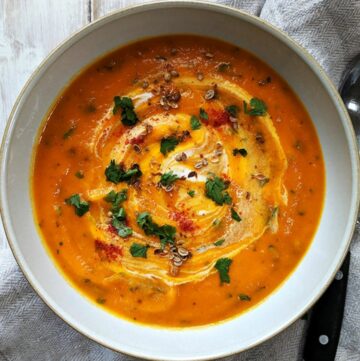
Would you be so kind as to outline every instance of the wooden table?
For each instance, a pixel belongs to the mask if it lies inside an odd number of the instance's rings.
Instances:
[[[116,9],[138,3],[142,3],[146,1],[136,0],[0,0],[0,139],[3,134],[7,120],[17,96],[31,74],[47,55],[57,46],[75,32],[95,20]],[[2,225],[0,223],[0,249],[8,247]]]

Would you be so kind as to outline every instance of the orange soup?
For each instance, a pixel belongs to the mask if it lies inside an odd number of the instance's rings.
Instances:
[[[78,290],[105,309],[127,319],[147,324],[171,327],[185,327],[213,323],[238,315],[260,302],[286,279],[303,257],[315,233],[321,213],[325,186],[324,165],[320,145],[310,118],[300,101],[285,81],[263,62],[242,49],[215,39],[181,35],[146,39],[118,49],[82,71],[61,94],[44,122],[35,152],[32,182],[35,214],[43,238],[56,264]]]

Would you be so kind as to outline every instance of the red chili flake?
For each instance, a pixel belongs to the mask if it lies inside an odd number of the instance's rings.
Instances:
[[[110,244],[105,243],[99,240],[95,240],[95,249],[98,253],[99,251],[100,256],[102,259],[106,259],[110,261],[113,261],[117,259],[122,256],[122,249],[118,246]]]
[[[147,134],[141,134],[129,140],[129,143],[133,145],[136,144],[140,144],[144,142],[146,135]]]
[[[117,229],[111,224],[110,225],[109,223],[108,228],[107,230],[111,233],[116,234],[114,235],[118,235]]]
[[[208,115],[208,123],[211,125],[215,127],[219,127],[226,124],[230,123],[230,118],[229,113],[224,110],[210,109],[207,111]]]
[[[170,217],[179,224],[180,229],[185,232],[191,232],[195,230],[196,228],[196,226],[192,220],[188,218],[188,217],[184,211],[178,212],[180,211],[175,211],[170,213]]]

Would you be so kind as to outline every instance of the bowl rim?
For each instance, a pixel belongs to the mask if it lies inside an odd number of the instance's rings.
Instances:
[[[236,354],[256,346],[273,337],[288,327],[312,307],[331,283],[337,271],[340,267],[350,246],[356,223],[360,201],[359,186],[360,169],[358,147],[357,141],[351,121],[344,104],[335,86],[320,65],[309,52],[283,31],[265,20],[239,9],[226,5],[207,1],[183,0],[158,0],[153,2],[128,6],[120,9],[114,10],[94,21],[86,25],[69,36],[53,49],[36,68],[25,83],[16,99],[6,123],[0,149],[0,213],[6,237],[14,257],[20,269],[35,292],[50,309],[68,325],[91,340],[114,351],[141,358],[152,360],[153,358],[136,350],[132,351],[117,349],[90,333],[80,324],[63,314],[47,298],[41,287],[29,271],[27,264],[22,260],[22,256],[16,246],[16,239],[7,216],[5,177],[7,172],[6,163],[8,156],[8,145],[12,134],[12,130],[17,119],[16,114],[23,100],[27,90],[31,90],[32,86],[37,83],[37,78],[65,51],[93,31],[105,24],[119,18],[138,13],[167,8],[190,8],[211,11],[236,17],[242,21],[248,22],[278,39],[300,57],[313,72],[327,92],[338,112],[343,126],[350,153],[352,178],[353,182],[351,191],[354,196],[351,203],[350,216],[345,228],[343,246],[341,250],[341,254],[332,271],[328,273],[322,286],[315,297],[289,319],[282,322],[281,326],[244,347],[240,347],[236,350],[205,356],[197,356],[188,360],[208,360]],[[163,360],[183,360],[187,358],[165,358]]]

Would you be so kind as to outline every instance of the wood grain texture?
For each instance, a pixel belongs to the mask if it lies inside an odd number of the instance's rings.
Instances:
[[[12,0],[0,0],[0,136],[2,136],[9,114],[19,92],[31,74],[51,50],[71,34],[89,22],[89,0],[83,0]],[[6,247],[7,243],[3,230],[0,224],[0,249]]]

